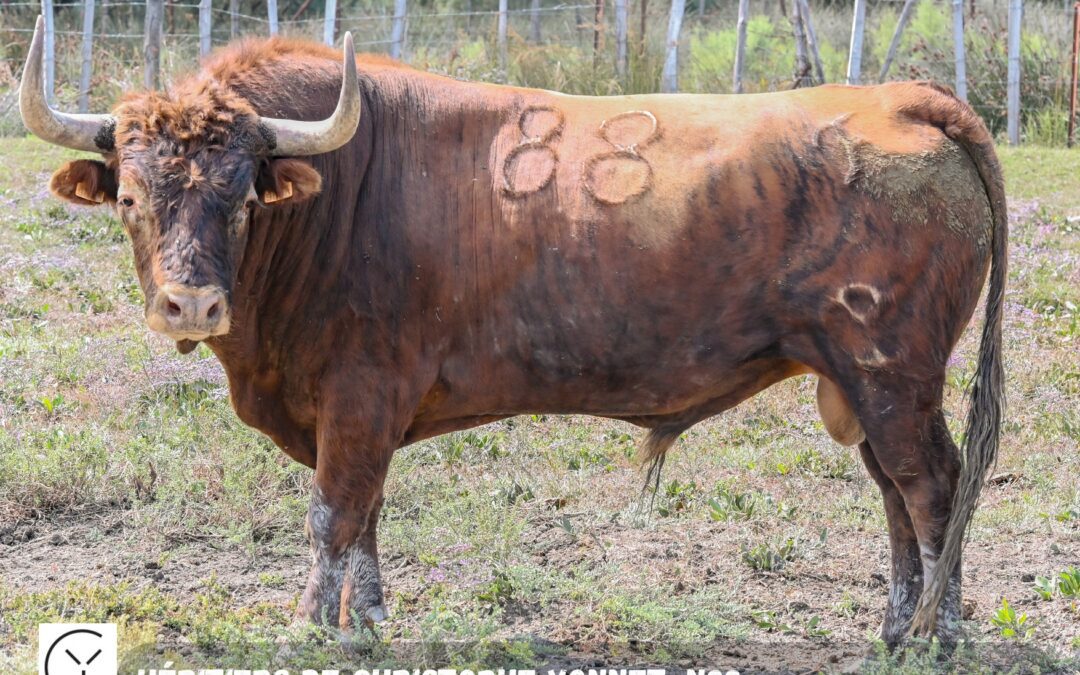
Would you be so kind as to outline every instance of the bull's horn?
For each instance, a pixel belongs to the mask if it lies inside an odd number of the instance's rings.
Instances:
[[[45,96],[43,80],[43,17],[39,16],[21,79],[19,101],[22,119],[26,128],[41,139],[54,144],[73,149],[94,152],[105,152],[113,149],[113,129],[115,124],[111,115],[91,114],[69,114],[53,110],[49,105]]]
[[[346,32],[343,41],[343,79],[336,111],[328,118],[320,121],[303,121],[262,117],[261,122],[275,133],[276,147],[271,153],[278,156],[303,156],[320,154],[332,151],[346,144],[354,136],[361,114],[361,98],[358,85],[355,54],[351,33]]]

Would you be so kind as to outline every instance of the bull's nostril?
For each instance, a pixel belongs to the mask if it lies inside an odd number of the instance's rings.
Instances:
[[[215,302],[207,311],[206,315],[208,319],[214,319],[217,315],[219,311],[219,303]]]
[[[170,300],[168,303],[167,308],[169,315],[173,317],[177,317],[182,314],[182,310],[180,306],[175,302]]]

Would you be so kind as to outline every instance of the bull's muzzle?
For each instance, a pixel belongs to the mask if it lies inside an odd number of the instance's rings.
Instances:
[[[223,335],[229,331],[230,319],[228,303],[225,293],[216,286],[193,287],[176,284],[166,284],[159,289],[147,312],[147,324],[153,330],[175,340],[202,340],[212,336]]]

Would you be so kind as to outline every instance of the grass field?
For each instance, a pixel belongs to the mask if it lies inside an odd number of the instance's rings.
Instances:
[[[852,451],[831,443],[817,415],[810,379],[788,380],[731,412],[688,431],[671,454],[651,516],[639,510],[643,476],[629,460],[640,432],[625,424],[582,417],[521,417],[412,446],[396,455],[379,532],[390,621],[356,645],[315,639],[289,624],[309,566],[302,526],[311,474],[234,417],[218,363],[204,346],[186,357],[146,329],[129,246],[120,226],[107,212],[67,206],[47,195],[47,176],[72,154],[33,140],[4,139],[0,175],[0,672],[34,672],[39,621],[101,620],[120,623],[122,657],[129,666],[266,667],[287,658],[305,666],[392,663],[404,653],[418,665],[694,664],[787,671],[842,669],[860,661],[880,621],[887,593],[888,544],[879,494]],[[935,668],[1076,671],[1080,638],[1080,150],[1002,149],[1011,200],[1011,271],[1005,340],[1009,408],[1001,457],[972,529],[964,568],[966,630],[976,643]],[[952,361],[946,397],[954,434],[963,418],[963,386],[973,369],[975,334],[970,328]],[[934,655],[864,663],[865,670],[923,672]]]

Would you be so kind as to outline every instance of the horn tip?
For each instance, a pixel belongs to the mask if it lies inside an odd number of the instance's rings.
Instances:
[[[346,31],[343,38],[343,47],[346,52],[354,52],[353,38],[352,37],[351,31]]]

